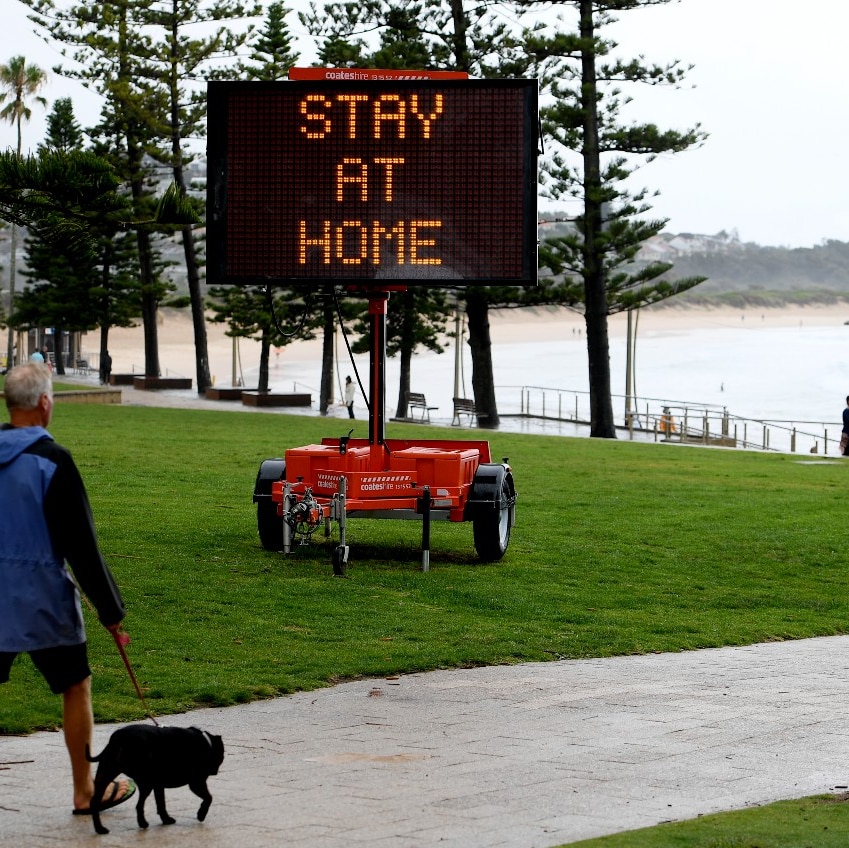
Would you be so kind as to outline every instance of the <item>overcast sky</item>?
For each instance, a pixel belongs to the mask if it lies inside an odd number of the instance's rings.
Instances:
[[[645,55],[647,60],[662,63],[676,58],[694,66],[682,90],[640,92],[628,115],[666,128],[687,129],[698,123],[711,135],[701,148],[659,159],[640,170],[636,184],[661,191],[652,201],[655,216],[669,218],[668,231],[711,234],[736,229],[741,239],[767,245],[810,246],[826,239],[849,241],[849,196],[843,155],[849,140],[849,113],[846,91],[849,86],[849,0],[684,0],[624,13],[611,34],[619,43],[621,56]],[[4,13],[0,34],[0,63],[18,54],[48,70],[60,60],[59,54],[35,34],[20,0],[3,0]],[[43,93],[49,102],[70,95],[82,126],[96,122],[98,102],[78,84],[52,74]],[[45,110],[35,104],[32,122],[24,127],[24,147],[34,147],[43,139]],[[14,128],[0,124],[0,150],[16,144]],[[296,33],[299,27],[295,16],[289,16],[290,29]],[[306,54],[302,64],[309,64],[313,57]]]

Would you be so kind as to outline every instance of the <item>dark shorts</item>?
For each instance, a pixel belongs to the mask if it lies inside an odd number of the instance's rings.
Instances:
[[[91,673],[87,658],[87,646],[85,642],[74,646],[64,646],[28,652],[32,661],[43,676],[54,694],[61,694],[74,685],[86,679]],[[12,664],[18,653],[0,653],[0,684],[8,681]]]

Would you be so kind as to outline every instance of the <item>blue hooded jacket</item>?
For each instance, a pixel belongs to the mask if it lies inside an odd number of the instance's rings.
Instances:
[[[56,443],[43,427],[12,427],[5,424],[0,430],[0,652],[19,652],[79,644],[86,641],[79,594],[66,564],[70,564],[81,587],[94,604],[102,623],[109,625],[119,623],[124,617],[123,604],[116,585],[99,551],[87,495],[78,471],[68,451]]]

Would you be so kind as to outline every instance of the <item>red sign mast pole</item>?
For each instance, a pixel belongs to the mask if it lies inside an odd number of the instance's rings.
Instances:
[[[386,369],[386,321],[388,300],[390,292],[384,289],[370,289],[368,293],[368,308],[371,338],[370,356],[369,393],[370,402],[369,411],[369,441],[371,448],[370,460],[372,469],[383,467],[384,461],[385,425]]]

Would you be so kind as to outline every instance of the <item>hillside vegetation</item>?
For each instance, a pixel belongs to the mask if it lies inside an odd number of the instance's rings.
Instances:
[[[832,240],[810,248],[794,248],[763,246],[731,240],[705,239],[700,250],[671,252],[667,259],[675,264],[672,273],[675,277],[708,276],[707,281],[669,302],[679,305],[783,306],[793,304],[833,303],[849,299],[849,243]],[[674,237],[667,243],[671,245],[683,237]]]
[[[776,247],[741,241],[735,231],[721,231],[713,235],[663,232],[644,241],[635,263],[639,266],[654,262],[673,263],[669,278],[708,277],[706,282],[669,300],[667,306],[759,306],[763,307],[821,303],[826,304],[849,300],[849,242],[828,240],[809,248]],[[567,235],[575,226],[565,213],[557,213],[539,222],[541,239]]]

